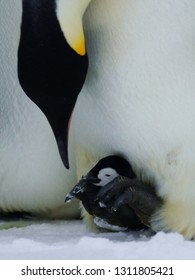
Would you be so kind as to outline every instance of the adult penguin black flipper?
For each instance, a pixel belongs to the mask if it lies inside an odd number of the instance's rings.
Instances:
[[[68,155],[68,127],[70,118],[79,93],[84,83],[88,66],[88,60],[85,48],[85,42],[82,25],[82,18],[90,0],[78,0],[74,1],[66,0],[23,0],[22,5],[23,11],[22,15],[21,34],[20,42],[18,52],[18,75],[20,83],[24,91],[27,95],[43,112],[47,118],[51,126],[54,133],[62,160],[67,169],[69,168]]]

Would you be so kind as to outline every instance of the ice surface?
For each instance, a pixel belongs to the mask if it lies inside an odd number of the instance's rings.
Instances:
[[[33,221],[33,224],[20,228],[12,228],[0,231],[0,259],[46,259],[80,259],[78,260],[87,259],[133,259],[137,260],[142,259],[195,259],[195,243],[192,241],[186,241],[180,234],[174,233],[165,234],[161,232],[153,236],[148,231],[134,232],[110,232],[97,234],[87,231],[83,222],[84,221],[40,221],[42,222]]]

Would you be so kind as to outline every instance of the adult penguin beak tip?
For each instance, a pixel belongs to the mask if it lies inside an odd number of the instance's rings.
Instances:
[[[67,141],[64,141],[60,138],[58,138],[57,141],[58,148],[59,150],[60,156],[64,165],[67,168],[65,169],[70,169],[69,161],[68,156],[68,145]]]
[[[68,158],[66,159],[64,159],[63,162],[67,170],[71,169],[70,168],[69,162]]]

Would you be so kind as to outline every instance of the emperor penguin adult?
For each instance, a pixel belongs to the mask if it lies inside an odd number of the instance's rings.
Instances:
[[[68,123],[78,94],[84,81],[88,64],[82,27],[82,16],[88,1],[71,1],[49,0],[37,1],[33,0],[25,1],[2,0],[0,4],[1,21],[0,28],[1,39],[0,44],[0,54],[1,58],[0,71],[0,92],[1,96],[0,113],[0,213],[23,212],[46,218],[78,218],[80,214],[78,203],[64,205],[64,193],[67,193],[76,182],[75,170],[73,165],[70,172],[65,169],[64,165],[68,166],[66,146],[67,140]],[[26,93],[41,109],[41,110],[24,94]],[[56,144],[57,139],[61,159]],[[55,95],[54,100],[51,93]],[[21,86],[18,80],[18,73]],[[62,118],[64,122],[62,128]]]
[[[89,67],[86,81],[77,101],[72,120],[70,139],[74,139],[77,153],[77,171],[79,178],[90,170],[102,157],[119,153],[129,161],[137,177],[145,182],[156,186],[156,192],[163,201],[162,206],[151,216],[151,225],[154,230],[179,232],[189,239],[195,238],[195,221],[194,217],[195,209],[195,112],[194,108],[195,100],[195,51],[194,47],[195,25],[195,0],[165,0],[161,1],[151,0],[147,1],[143,0],[92,0],[84,19],[84,27],[89,58]]]

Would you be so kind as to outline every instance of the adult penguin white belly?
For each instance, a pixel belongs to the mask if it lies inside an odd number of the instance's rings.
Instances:
[[[64,167],[60,158],[57,147],[56,142],[50,127],[45,117],[41,112],[26,96],[19,84],[17,76],[17,54],[22,7],[21,1],[1,0],[0,5],[0,34],[1,38],[0,43],[0,98],[1,102],[0,107],[0,212],[23,211],[52,218],[67,218],[76,217],[78,213],[77,207],[64,204],[64,193],[69,191],[73,183],[74,172],[67,174],[68,172]]]
[[[164,199],[163,208],[153,216],[153,229],[158,230],[168,230],[180,232],[187,238],[195,238],[195,221],[194,217],[195,207],[195,112],[194,108],[195,100],[195,52],[194,48],[195,24],[195,4],[193,0],[179,0],[175,1],[169,0],[160,1],[152,0],[148,1],[142,0],[93,0],[85,18],[85,28],[88,52],[90,61],[89,70],[85,86],[80,94],[73,118],[71,136],[77,141],[76,145],[80,155],[77,160],[79,176],[89,170],[92,162],[96,162],[103,156],[119,152],[130,161],[137,175],[145,181],[151,182],[156,185],[158,194]]]

